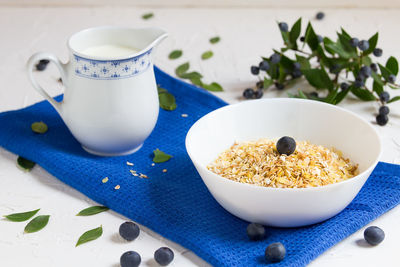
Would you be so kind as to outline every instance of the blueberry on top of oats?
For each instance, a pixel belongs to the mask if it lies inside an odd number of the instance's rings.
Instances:
[[[277,150],[281,155],[284,154],[288,156],[292,154],[295,151],[296,147],[296,141],[292,138],[287,136],[283,136],[285,137],[280,138],[277,143],[276,146]]]

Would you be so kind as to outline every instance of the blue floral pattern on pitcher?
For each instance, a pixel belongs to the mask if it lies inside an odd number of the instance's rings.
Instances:
[[[82,77],[93,79],[115,79],[128,78],[139,74],[145,71],[150,67],[151,63],[151,54],[152,49],[138,56],[126,59],[118,60],[100,60],[88,59],[74,54],[74,62],[75,74]]]

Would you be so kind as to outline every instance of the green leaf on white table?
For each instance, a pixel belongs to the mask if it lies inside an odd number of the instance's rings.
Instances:
[[[197,85],[195,86],[203,87],[204,84],[203,83],[201,80],[201,78],[191,78],[190,80],[192,84]]]
[[[212,57],[213,56],[213,52],[209,50],[209,51],[204,52],[201,56],[202,60],[206,60]]]
[[[386,66],[387,69],[391,71],[394,75],[397,75],[398,73],[399,68],[398,63],[398,62],[392,55],[387,61],[385,66]]]
[[[195,71],[193,72],[187,72],[180,75],[179,77],[183,79],[201,79],[203,76],[199,73]]]
[[[48,131],[48,127],[45,123],[41,121],[42,122],[35,122],[31,124],[31,128],[33,132],[42,134]]]
[[[17,163],[20,168],[25,171],[28,172],[34,167],[36,163],[27,159],[23,158],[24,157],[19,156],[17,160]]]
[[[176,68],[175,72],[178,77],[180,77],[189,70],[190,65],[189,62],[185,62],[187,63],[184,63],[180,65]]]
[[[147,13],[142,15],[142,19],[147,20],[153,17],[155,15],[152,13]]]
[[[16,222],[20,222],[25,221],[29,219],[35,215],[40,209],[36,209],[38,210],[29,211],[27,212],[17,213],[6,215],[4,217],[11,221]]]
[[[214,37],[209,39],[211,40],[209,40],[211,44],[215,44],[219,42],[220,41],[220,37],[218,36]]]
[[[174,95],[173,95],[166,90],[165,89],[161,90],[159,88],[158,98],[159,96],[159,104],[162,109],[170,111],[175,110],[177,107],[176,101]]]
[[[212,84],[204,84],[201,86],[205,89],[209,91],[218,92],[223,91],[223,89],[221,85],[215,82],[210,83]]]
[[[99,227],[88,231],[87,231],[81,235],[79,239],[76,244],[76,247],[87,242],[92,241],[99,238],[102,235],[103,231],[102,226]]]
[[[48,223],[50,215],[40,215],[31,220],[26,226],[24,230],[25,233],[31,233],[39,231],[45,227]]]
[[[167,161],[173,157],[172,155],[167,154],[164,152],[158,149],[157,149],[153,151],[154,155],[153,160],[153,162],[158,163],[162,163]]]
[[[93,206],[88,208],[87,208],[80,211],[76,216],[89,216],[94,215],[99,213],[104,212],[109,210],[109,208],[104,206]]]
[[[168,57],[170,58],[168,59],[176,59],[182,56],[183,53],[182,50],[175,50],[171,52]]]

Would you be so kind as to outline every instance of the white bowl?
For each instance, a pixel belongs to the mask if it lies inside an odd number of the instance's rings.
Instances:
[[[330,218],[342,211],[355,197],[368,178],[378,162],[381,152],[381,144],[379,136],[371,124],[353,113],[339,107],[315,101],[297,99],[282,98],[272,99],[253,100],[223,107],[212,112],[199,119],[190,129],[186,138],[186,148],[190,157],[208,189],[219,204],[232,214],[244,220],[279,227],[295,227],[308,225],[320,222]],[[334,147],[342,151],[346,157],[359,164],[360,175],[342,182],[321,187],[303,188],[270,188],[236,182],[222,177],[208,170],[206,166],[214,160],[223,151],[228,148],[236,141],[243,141],[256,140],[262,138],[278,138],[284,136],[290,136],[299,141],[304,140],[329,147]]]

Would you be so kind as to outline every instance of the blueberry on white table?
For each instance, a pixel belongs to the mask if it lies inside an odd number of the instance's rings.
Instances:
[[[132,222],[125,222],[121,224],[119,228],[119,233],[121,236],[123,238],[128,241],[131,241],[135,239],[139,236],[140,230],[137,224],[136,224]]]
[[[380,228],[376,226],[369,226],[364,232],[364,237],[366,241],[367,242],[371,245],[375,245],[374,246],[379,244],[384,240],[385,236],[385,235],[384,231]]]
[[[322,20],[324,17],[326,15],[322,12],[318,12],[316,15],[316,19],[318,20]]]
[[[128,251],[121,255],[120,262],[121,267],[136,267],[140,265],[141,261],[141,257],[137,252],[133,251]]]
[[[174,257],[174,253],[173,252],[170,248],[166,247],[162,247],[157,250],[156,250],[154,254],[154,258],[157,263],[162,266],[165,266],[169,264],[173,261]]]

